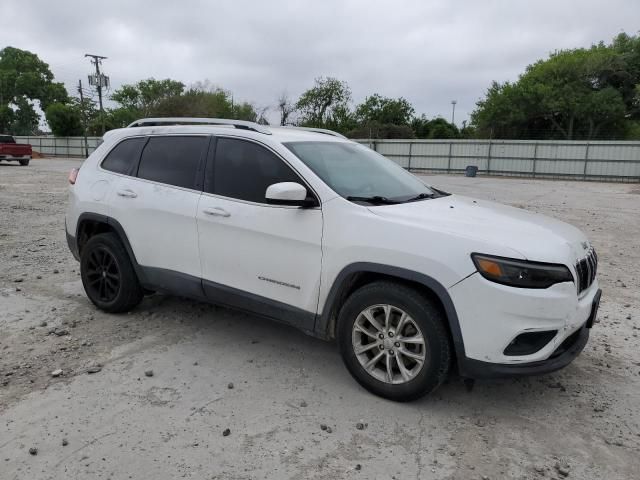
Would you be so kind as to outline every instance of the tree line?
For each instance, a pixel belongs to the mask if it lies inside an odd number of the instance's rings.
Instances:
[[[471,116],[471,123],[478,137],[575,140],[608,139],[640,139],[640,37],[621,33],[609,44],[601,42],[587,49],[581,48],[554,52],[546,59],[538,61],[528,67],[516,82],[493,83]]]
[[[608,44],[601,42],[591,47],[557,51],[527,67],[516,81],[492,84],[476,105],[468,124],[464,121],[461,129],[441,117],[429,118],[423,114],[417,115],[411,103],[403,97],[390,98],[374,92],[358,104],[354,104],[349,84],[333,77],[317,77],[313,86],[293,100],[283,92],[272,107],[259,108],[253,103],[236,101],[231,93],[206,81],[187,86],[180,81],[171,79],[148,79],[122,86],[111,94],[112,107],[100,114],[92,97],[81,99],[69,95],[63,85],[55,81],[48,65],[31,52],[9,47],[0,50],[0,133],[33,134],[38,128],[39,117],[34,105],[39,104],[53,133],[58,136],[99,135],[110,129],[122,127],[141,117],[183,116],[228,118],[255,121],[266,124],[268,108],[277,109],[281,125],[296,125],[332,129],[354,138],[493,138],[526,139],[640,139],[640,37],[621,33]]]

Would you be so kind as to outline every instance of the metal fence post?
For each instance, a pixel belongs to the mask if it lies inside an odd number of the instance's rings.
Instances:
[[[534,179],[536,175],[536,164],[537,156],[538,142],[536,141],[534,145],[533,165],[533,169],[532,172]]]
[[[586,145],[585,154],[584,164],[583,175],[583,180],[586,180],[589,152],[590,143],[587,141]]]
[[[488,149],[487,156],[487,174],[490,174],[491,168],[490,169],[491,157],[492,141],[493,140],[489,139]]]
[[[412,150],[412,148],[413,143],[410,139],[409,141],[409,148],[408,165],[407,170],[410,171],[411,171]]]
[[[447,173],[450,173],[451,169],[451,164],[452,150],[453,140],[450,140],[449,143],[448,157],[447,168]]]

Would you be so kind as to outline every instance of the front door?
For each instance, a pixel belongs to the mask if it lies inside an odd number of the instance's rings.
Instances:
[[[266,202],[265,195],[268,185],[280,182],[296,182],[306,186],[296,172],[281,158],[265,146],[246,139],[221,137],[216,140],[215,154],[208,160],[204,191],[199,203],[197,217],[200,252],[205,292],[215,301],[245,308],[312,330],[317,306],[321,266],[322,212],[320,207],[304,208],[271,205]]]

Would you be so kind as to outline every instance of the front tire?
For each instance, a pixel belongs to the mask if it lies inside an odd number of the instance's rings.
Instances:
[[[451,361],[450,339],[446,329],[444,316],[430,299],[413,288],[397,283],[382,281],[364,286],[352,294],[341,308],[338,319],[338,340],[343,361],[354,378],[365,388],[376,395],[396,401],[412,401],[434,390],[446,379]]]
[[[143,290],[136,275],[129,257],[118,237],[113,233],[102,233],[90,238],[82,250],[80,266],[82,282],[86,293],[90,300],[100,309],[110,313],[118,313],[130,311],[139,304],[143,297]]]

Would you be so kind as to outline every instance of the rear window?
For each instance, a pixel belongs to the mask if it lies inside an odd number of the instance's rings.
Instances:
[[[14,138],[12,136],[4,135],[0,135],[0,143],[16,143]]]
[[[102,163],[102,168],[113,172],[128,175],[133,175],[138,160],[142,149],[146,141],[146,137],[133,137],[125,140],[116,145],[109,153]]]
[[[164,137],[151,137],[145,147],[141,157],[137,177],[175,186],[193,189],[197,189],[197,176],[201,160],[208,144],[208,137],[202,136],[168,136]]]

